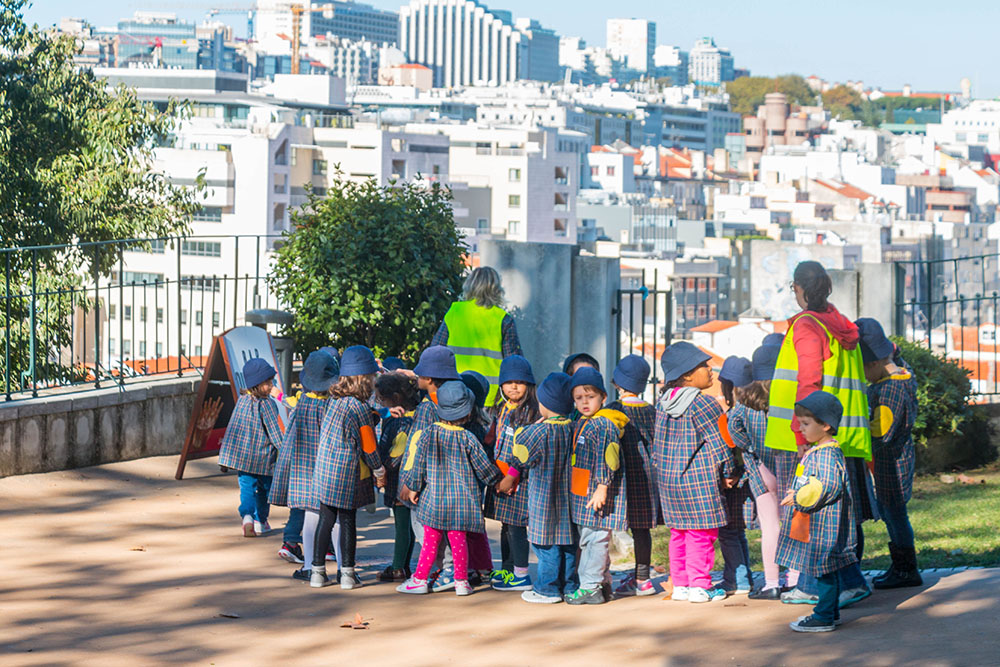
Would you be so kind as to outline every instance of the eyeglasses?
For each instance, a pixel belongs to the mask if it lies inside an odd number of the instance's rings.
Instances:
[[[795,282],[793,281],[791,281],[788,286],[790,290],[794,291],[795,286]]]

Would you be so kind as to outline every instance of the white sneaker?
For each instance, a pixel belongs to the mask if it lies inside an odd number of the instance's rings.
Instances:
[[[242,519],[242,529],[244,537],[256,537],[259,533],[256,531],[255,522],[251,515],[245,515]]]
[[[689,601],[689,588],[684,586],[674,586],[673,591],[671,595],[671,600],[676,601]]]
[[[561,596],[546,596],[532,590],[522,592],[521,599],[527,602],[539,604],[553,604],[562,602],[563,600]]]
[[[340,581],[341,589],[346,590],[350,590],[362,587],[363,583],[360,578],[355,572],[354,568],[345,568],[340,569]]]
[[[473,588],[466,579],[466,581],[456,580],[455,583],[455,590],[457,596],[467,596],[473,594]]]
[[[411,578],[400,584],[396,588],[397,592],[408,594],[428,594],[428,585],[426,580],[421,580],[411,576]]]
[[[723,590],[715,588],[711,589],[706,589],[698,587],[690,587],[688,593],[688,601],[692,603],[700,603],[711,602],[719,600],[725,600],[726,594]]]
[[[263,536],[265,531],[264,532],[263,524],[259,521],[253,519],[253,528],[257,536]]]
[[[325,587],[331,585],[335,580],[327,576],[324,568],[312,568],[310,576],[310,587],[317,588]]]

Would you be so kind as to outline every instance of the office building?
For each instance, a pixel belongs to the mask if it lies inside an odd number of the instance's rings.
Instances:
[[[655,77],[665,77],[669,78],[672,86],[684,86],[688,84],[689,68],[689,53],[676,46],[660,45],[655,47],[653,59]]]
[[[718,86],[725,82],[734,80],[734,60],[729,50],[719,48],[711,37],[704,37],[696,42],[689,55],[689,82],[699,86]]]
[[[256,38],[260,46],[269,53],[290,54],[290,36],[292,32],[292,14],[290,9],[292,4],[299,4],[324,11],[304,11],[301,17],[300,37],[303,43],[316,36],[332,36],[354,41],[369,41],[379,46],[396,44],[398,40],[399,17],[395,12],[378,9],[368,4],[338,0],[320,2],[315,0],[257,0],[257,19]]]
[[[645,19],[608,19],[606,25],[606,46],[612,57],[621,61],[630,69],[643,73],[649,72],[653,67],[656,44],[656,23]]]
[[[145,64],[157,67],[192,69],[198,68],[199,44],[195,24],[178,20],[176,14],[160,12],[137,11],[132,18],[119,21],[117,38],[118,42],[116,65],[123,67],[138,64]]]

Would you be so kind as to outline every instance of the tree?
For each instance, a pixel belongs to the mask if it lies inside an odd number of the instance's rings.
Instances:
[[[862,100],[860,94],[855,90],[845,85],[841,84],[823,93],[822,98],[824,106],[829,110],[832,116],[845,120],[857,119],[861,117],[862,111]]]
[[[764,101],[766,94],[773,92],[781,92],[787,96],[789,104],[800,105],[814,105],[817,97],[802,76],[794,74],[786,74],[774,78],[766,77],[741,77],[726,84],[726,91],[729,95],[732,111],[743,114],[753,114]]]
[[[403,355],[412,358],[428,343],[451,303],[460,293],[466,250],[454,224],[450,191],[438,184],[407,183],[379,186],[372,178],[364,182],[347,181],[339,175],[324,197],[311,192],[306,206],[292,214],[293,231],[285,234],[284,242],[277,250],[269,282],[277,297],[295,316],[288,333],[295,338],[297,350],[303,354],[326,345],[341,347],[361,343],[373,349],[377,355]]]

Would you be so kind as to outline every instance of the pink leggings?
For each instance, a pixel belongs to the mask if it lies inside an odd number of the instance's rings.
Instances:
[[[437,557],[438,550],[445,532],[425,525],[420,555],[414,577],[421,580],[427,581],[431,569]],[[454,578],[458,581],[466,581],[468,577],[468,544],[465,531],[447,531],[447,536],[451,549],[453,558]]]
[[[673,586],[711,588],[711,572],[715,557],[714,545],[718,535],[718,528],[685,530],[672,528],[669,546],[670,576]]]
[[[761,530],[762,556],[765,578],[765,589],[780,586],[779,567],[775,560],[776,556],[780,530],[779,509],[779,500],[777,494],[777,480],[775,475],[762,464],[758,464],[758,470],[768,490],[766,494],[759,496],[755,499]],[[794,587],[797,583],[799,572],[790,570],[787,574],[787,584]]]

